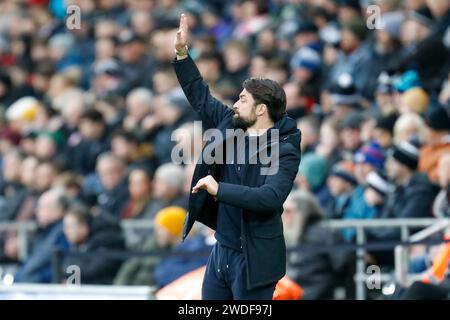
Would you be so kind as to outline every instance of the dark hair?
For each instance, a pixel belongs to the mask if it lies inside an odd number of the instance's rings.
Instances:
[[[117,138],[122,138],[128,142],[130,143],[139,144],[139,142],[140,142],[138,138],[133,132],[127,131],[123,129],[118,129],[112,133],[112,139]]]
[[[67,210],[66,216],[71,215],[75,217],[79,224],[86,224],[90,225],[92,221],[92,217],[90,213],[89,209],[84,203],[77,201],[79,202],[74,202],[70,204]]]
[[[275,122],[281,119],[285,112],[286,108],[286,95],[284,89],[275,81],[270,79],[264,78],[250,78],[245,80],[243,85],[246,90],[251,94],[256,104],[266,104],[269,112],[269,115],[272,121]]]
[[[149,166],[141,164],[133,164],[135,165],[131,165],[128,170],[129,173],[127,174],[129,175],[134,171],[139,171],[143,172],[149,181],[152,181],[154,176],[154,170],[152,170]]]
[[[90,109],[86,110],[82,113],[81,118],[83,120],[88,120],[92,122],[99,123],[104,123],[103,115],[97,110],[95,109]]]

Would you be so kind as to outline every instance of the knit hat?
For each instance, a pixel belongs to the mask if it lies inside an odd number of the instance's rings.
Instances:
[[[394,84],[395,88],[398,92],[404,92],[412,88],[418,87],[422,86],[419,75],[416,70],[408,70],[395,80]]]
[[[390,193],[394,191],[394,187],[383,174],[373,171],[366,175],[366,182],[368,186],[374,190],[383,197]]]
[[[333,176],[338,177],[353,185],[357,185],[358,184],[353,172],[353,165],[351,162],[347,161],[342,161],[334,165],[330,173],[330,176]]]
[[[163,209],[158,212],[155,217],[155,222],[158,226],[162,227],[168,231],[171,235],[176,236],[181,236],[183,228],[184,220],[187,213],[185,209],[181,207],[174,206],[170,206]]]
[[[393,135],[393,132],[394,126],[398,118],[398,114],[392,113],[388,115],[382,115],[378,117],[377,116],[375,127],[376,128],[382,129],[389,132]]]
[[[412,170],[416,170],[418,165],[419,155],[419,151],[417,147],[412,144],[408,142],[402,142],[395,145],[389,151],[389,156],[393,157],[395,160],[404,165]]]
[[[356,88],[354,84],[354,81],[351,75],[347,73],[344,73],[340,75],[335,83],[331,85],[330,91],[331,95],[331,100],[333,104],[338,105],[356,105],[361,97],[357,93]]]
[[[421,113],[425,112],[429,104],[429,97],[425,90],[419,87],[415,87],[406,91],[402,94],[401,99],[403,104],[409,107],[410,110],[417,113]]]
[[[24,97],[17,100],[7,109],[6,114],[8,120],[18,120],[33,121],[36,117],[39,111],[39,110],[43,108],[42,104],[34,97],[28,96],[29,97]]]
[[[376,143],[372,142],[360,148],[355,154],[353,158],[353,163],[366,163],[371,165],[377,168],[377,169],[381,169],[384,165],[385,155],[382,148]]]
[[[325,180],[327,175],[327,164],[326,160],[322,157],[314,153],[311,152],[304,155],[299,166],[299,174],[305,177],[311,187],[312,190],[316,190],[321,187]]]
[[[298,50],[291,60],[291,68],[294,69],[301,68],[309,70],[313,72],[317,71],[321,65],[321,58],[319,53],[315,50],[307,46],[305,46]]]
[[[425,115],[425,121],[428,127],[437,131],[441,131],[450,130],[450,112],[449,107],[439,106],[437,106],[433,108]]]

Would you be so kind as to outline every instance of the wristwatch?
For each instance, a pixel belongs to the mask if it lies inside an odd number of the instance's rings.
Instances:
[[[174,50],[177,58],[177,60],[183,59],[187,57],[188,55],[188,49],[189,49],[187,45],[186,45],[184,49],[185,50],[177,51],[176,49]]]

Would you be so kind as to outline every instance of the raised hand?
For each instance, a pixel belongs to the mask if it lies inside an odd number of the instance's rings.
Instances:
[[[188,29],[187,16],[183,13],[180,18],[179,30],[177,31],[175,41],[174,40],[175,49],[177,53],[186,53],[187,55],[187,47]]]

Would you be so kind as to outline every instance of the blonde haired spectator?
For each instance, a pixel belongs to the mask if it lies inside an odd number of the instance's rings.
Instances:
[[[399,143],[404,141],[408,141],[415,140],[421,144],[425,142],[426,138],[426,126],[424,121],[418,114],[414,113],[405,113],[398,118],[394,126],[394,143]]]

